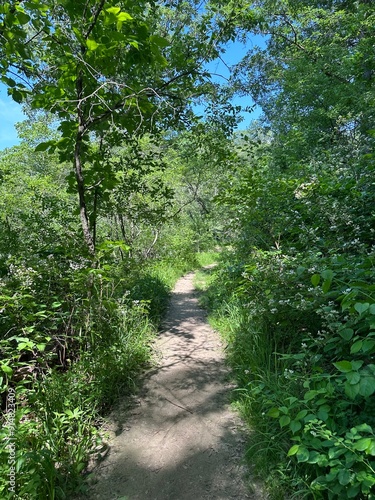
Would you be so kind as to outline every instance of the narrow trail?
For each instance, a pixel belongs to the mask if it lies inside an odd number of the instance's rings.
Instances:
[[[92,487],[90,498],[97,500],[170,500],[262,499],[261,495],[254,493],[250,494],[244,483],[244,467],[240,465],[243,452],[244,437],[238,417],[229,409],[230,384],[219,338],[206,322],[204,313],[198,304],[193,285],[194,274],[190,273],[178,281],[172,295],[166,319],[155,346],[159,357],[158,366],[146,374],[141,392],[130,407],[126,405],[115,412],[114,418],[116,435],[112,441],[110,454],[101,464],[95,474],[96,482]]]

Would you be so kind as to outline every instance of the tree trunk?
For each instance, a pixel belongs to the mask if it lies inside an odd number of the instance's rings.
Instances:
[[[83,135],[85,131],[85,127],[84,114],[81,108],[82,103],[83,91],[82,73],[80,72],[77,79],[76,84],[78,103],[77,107],[78,129],[76,137],[74,153],[74,166],[79,198],[80,218],[85,242],[89,252],[93,257],[95,254],[95,245],[93,237],[91,233],[85,198],[86,194],[83,172],[82,165],[82,149]]]
[[[81,150],[82,144],[82,134],[83,128],[80,123],[76,139],[75,149],[74,154],[74,164],[79,200],[80,216],[84,238],[86,244],[89,252],[91,255],[95,255],[95,246],[93,238],[90,230],[89,221],[86,205],[85,196],[85,186],[82,168]]]

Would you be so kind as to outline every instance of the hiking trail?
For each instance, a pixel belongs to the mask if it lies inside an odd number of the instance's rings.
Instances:
[[[217,333],[207,324],[205,312],[200,308],[193,284],[194,273],[189,273],[178,281],[173,291],[163,327],[154,345],[158,360],[157,365],[145,374],[140,392],[131,402],[125,401],[112,413],[110,426],[113,434],[108,455],[96,468],[94,474],[95,483],[90,488],[90,499],[97,500],[194,500],[265,499],[253,482],[251,494],[245,484],[245,467],[240,463],[243,457],[245,437],[243,426],[239,418],[230,408],[230,393],[233,386],[229,379],[229,371],[225,364],[222,345]]]

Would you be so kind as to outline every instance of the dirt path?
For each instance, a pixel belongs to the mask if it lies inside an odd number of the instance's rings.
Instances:
[[[249,493],[243,482],[243,468],[240,464],[244,439],[238,419],[229,407],[230,384],[228,380],[228,371],[224,364],[219,338],[206,322],[204,312],[200,309],[192,283],[194,276],[192,272],[179,280],[173,292],[163,331],[155,344],[159,359],[158,367],[146,374],[142,391],[131,407],[127,406],[115,412],[116,436],[112,441],[110,454],[101,464],[96,473],[96,482],[89,497],[96,500],[172,500],[261,499],[262,495]]]

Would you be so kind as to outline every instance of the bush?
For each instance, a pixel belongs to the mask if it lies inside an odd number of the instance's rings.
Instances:
[[[374,286],[372,282],[372,256],[361,257],[337,256],[330,258],[319,255],[286,255],[278,251],[263,252],[254,250],[246,263],[231,264],[218,270],[207,291],[205,302],[211,308],[215,326],[222,331],[228,343],[228,356],[238,380],[237,400],[244,417],[256,431],[253,435],[250,456],[257,456],[258,466],[271,478],[275,492],[275,484],[299,494],[316,498],[374,498],[375,476],[375,404],[373,396],[375,392],[375,365],[372,360],[375,349],[375,313]]]
[[[99,265],[92,267],[85,261],[74,262],[69,258],[55,257],[26,264],[21,262],[9,264],[10,270],[1,283],[2,312],[0,346],[0,379],[2,399],[2,428],[0,435],[3,445],[0,451],[0,498],[45,499],[67,499],[84,488],[83,473],[90,457],[100,446],[101,438],[98,430],[102,415],[107,412],[119,396],[127,394],[136,388],[138,375],[150,361],[152,352],[150,345],[166,307],[170,291],[177,278],[196,262],[193,255],[183,262],[168,260],[129,266],[114,263],[108,254],[103,253]],[[14,491],[9,490],[11,475],[15,466],[16,484]],[[37,299],[33,292],[38,289]]]

